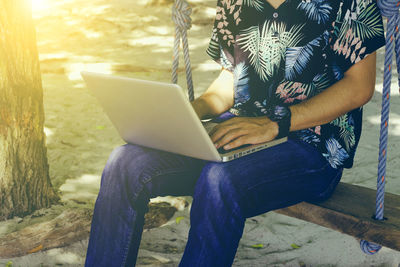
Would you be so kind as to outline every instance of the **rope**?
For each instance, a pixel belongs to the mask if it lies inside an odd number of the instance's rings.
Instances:
[[[385,49],[384,76],[382,98],[382,108],[380,133],[379,156],[376,201],[376,210],[373,218],[377,220],[386,220],[383,216],[384,208],[384,199],[386,176],[387,144],[388,140],[389,113],[390,103],[391,72],[392,67],[393,50],[395,46],[397,69],[398,73],[400,73],[400,40],[398,32],[399,22],[400,22],[399,7],[400,1],[396,0],[381,0],[377,2],[382,15],[387,17],[386,46]],[[360,241],[360,246],[363,252],[370,255],[377,253],[381,248],[381,246],[377,244],[363,240]],[[399,88],[400,86],[400,75],[399,77]]]
[[[172,8],[172,19],[175,24],[175,37],[173,54],[172,77],[172,82],[176,84],[178,80],[179,53],[180,43],[182,38],[182,41],[185,66],[187,83],[189,98],[190,102],[194,100],[194,94],[192,76],[190,60],[189,55],[189,50],[188,43],[187,32],[191,27],[191,20],[190,16],[192,11],[188,3],[184,0],[176,0]]]
[[[376,2],[381,10],[381,14],[388,19],[386,37],[384,77],[382,99],[382,106],[380,136],[378,173],[377,184],[376,207],[375,215],[372,217],[377,220],[386,220],[383,216],[386,170],[388,132],[390,100],[391,73],[393,53],[393,47],[395,46],[396,58],[397,68],[397,72],[400,73],[400,39],[398,31],[400,25],[399,0],[380,0]],[[181,37],[182,39],[186,74],[189,98],[190,102],[194,100],[194,95],[191,68],[187,36],[187,30],[191,28],[191,20],[190,16],[192,11],[188,3],[184,0],[175,0],[172,10],[172,19],[176,25],[175,32],[175,37],[173,55],[172,78],[172,82],[176,84],[178,80],[179,52]],[[380,245],[364,240],[360,240],[360,246],[363,252],[370,255],[377,253],[381,249]],[[400,89],[400,74],[397,81]],[[395,41],[395,45],[392,43]]]

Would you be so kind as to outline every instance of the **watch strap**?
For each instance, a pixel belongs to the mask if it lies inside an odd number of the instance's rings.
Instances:
[[[277,137],[275,138],[280,138],[288,136],[290,130],[291,122],[291,111],[289,107],[285,106],[277,105],[270,109],[269,116],[268,116],[272,121],[277,122],[279,128]]]

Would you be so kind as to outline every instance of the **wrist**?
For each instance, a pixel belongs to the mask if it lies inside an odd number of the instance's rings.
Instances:
[[[257,117],[258,120],[261,125],[265,126],[267,132],[272,134],[272,135],[275,139],[276,137],[279,133],[279,127],[278,123],[273,121],[267,116],[263,116],[261,117]]]
[[[269,121],[269,129],[271,130],[274,137],[274,138],[278,138],[279,132],[279,127],[278,122],[270,120],[267,116],[267,118]]]
[[[288,106],[276,105],[268,110],[268,118],[276,124],[278,129],[278,134],[277,132],[276,138],[280,138],[288,136],[291,126],[291,111],[289,107]]]

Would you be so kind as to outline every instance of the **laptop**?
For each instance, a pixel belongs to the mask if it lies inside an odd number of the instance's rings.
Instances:
[[[180,86],[173,84],[143,80],[89,72],[80,72],[89,89],[99,101],[105,112],[125,142],[153,148],[205,160],[219,162],[225,162],[277,145],[286,141],[287,137],[255,145],[247,145],[226,151],[222,149],[217,150],[208,134],[217,123],[213,120],[206,122],[201,121]]]

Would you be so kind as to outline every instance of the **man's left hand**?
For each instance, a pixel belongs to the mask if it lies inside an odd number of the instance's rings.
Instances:
[[[226,150],[235,148],[247,144],[257,144],[273,140],[278,134],[279,129],[278,124],[264,116],[262,117],[235,117],[221,123],[214,127],[212,131],[209,134],[217,149],[222,147]]]

